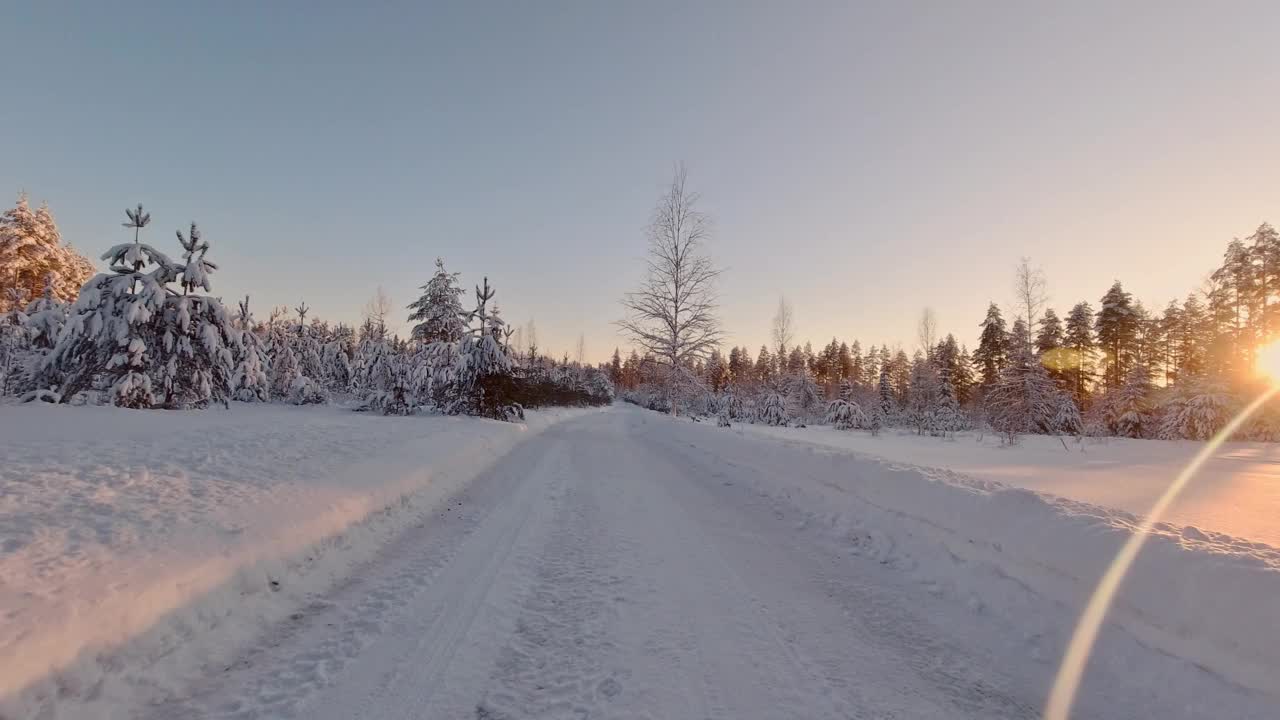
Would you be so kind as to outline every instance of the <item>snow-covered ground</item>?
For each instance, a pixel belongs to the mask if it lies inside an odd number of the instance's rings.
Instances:
[[[463,418],[400,418],[361,414],[335,408],[235,404],[230,410],[163,412],[35,404],[0,406],[0,694],[0,719],[33,717],[37,708],[59,708],[58,717],[102,717],[150,697],[170,695],[218,658],[227,657],[376,551],[383,543],[501,457],[518,442],[579,410],[532,413],[526,426]]]
[[[1016,447],[1002,446],[997,436],[966,434],[946,440],[886,429],[878,438],[861,431],[841,431],[822,426],[791,428],[744,425],[746,432],[876,456],[892,461],[950,470],[983,479],[1138,514],[1148,511],[1182,468],[1204,446],[1200,442],[1101,438],[1078,443],[1068,438],[1066,451],[1059,439],[1041,436],[1025,436]],[[1231,442],[1223,445],[1184,491],[1166,518],[1168,522],[1260,542],[1280,548],[1280,443]]]
[[[184,568],[109,549],[157,548],[156,537],[188,555],[204,548],[214,559],[194,569],[242,560],[193,607],[156,613],[142,640],[123,653],[97,653],[39,684],[52,718],[1037,718],[1083,599],[1133,525],[1129,514],[966,476],[768,436],[750,428],[723,429],[622,406],[565,419],[520,442],[518,428],[469,420],[353,416],[327,410],[259,409],[265,422],[224,422],[236,413],[134,414],[65,408],[30,409],[31,426],[5,437],[6,460],[63,468],[28,510],[4,506],[4,539],[26,532],[44,555],[6,546],[4,570],[21,569],[34,588],[107,564],[130,578],[164,578],[150,597],[174,601]],[[1261,544],[1166,525],[1150,542],[1125,583],[1082,685],[1077,718],[1274,718],[1280,715],[1280,551]],[[369,509],[414,487],[408,507],[356,525],[343,541],[295,553],[291,562],[252,559],[241,555],[261,543],[248,538],[293,535],[317,507],[342,508],[338,498],[380,497]],[[26,603],[24,613],[4,618],[6,677],[15,644],[48,634],[67,643],[5,574],[5,611],[12,596]],[[126,501],[110,499],[130,520],[105,524],[121,533],[94,536],[95,486],[128,496],[128,468],[147,464],[151,487]],[[96,429],[95,440],[67,448],[42,439],[36,420],[83,422]],[[102,636],[134,625],[128,604],[94,608],[96,621],[79,629]],[[146,511],[147,499],[167,491],[169,515]],[[214,521],[272,507],[258,522]],[[209,486],[222,501],[201,506],[196,486]],[[61,529],[61,538],[24,530],[48,522]],[[102,431],[98,418],[130,417]],[[5,466],[6,498],[17,469]],[[56,510],[58,495],[68,495],[66,512]],[[9,711],[24,719],[36,705]]]

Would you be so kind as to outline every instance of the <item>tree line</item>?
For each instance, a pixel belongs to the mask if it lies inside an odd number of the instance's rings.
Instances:
[[[1085,435],[1172,439],[1208,439],[1266,386],[1253,367],[1259,348],[1274,341],[1280,328],[1280,235],[1265,222],[1251,236],[1227,244],[1222,264],[1211,272],[1205,286],[1152,312],[1115,281],[1094,303],[1078,301],[1062,316],[1048,306],[1045,275],[1025,258],[1015,267],[1012,305],[1007,313],[993,300],[985,310],[977,347],[971,351],[950,334],[940,337],[931,310],[922,315],[915,352],[834,338],[820,349],[793,342],[793,310],[783,298],[773,319],[772,344],[721,349],[713,283],[719,274],[704,249],[709,223],[696,208],[697,195],[686,190],[684,170],[679,170],[667,194],[660,200],[649,230],[648,272],[641,288],[623,298],[628,315],[619,324],[636,346],[627,357],[617,350],[608,366],[610,378],[628,400],[658,410],[716,416],[723,425],[735,420],[781,425],[820,422],[877,432],[886,425],[907,428],[921,434],[946,435],[965,429],[993,430],[1012,443],[1023,434]],[[1280,441],[1280,409],[1272,402],[1239,431],[1239,438]]]
[[[125,212],[132,240],[112,246],[102,257],[109,271],[91,276],[92,266],[62,242],[47,207],[32,213],[24,197],[0,219],[0,271],[7,278],[5,311],[0,320],[0,394],[57,403],[106,404],[132,408],[191,409],[241,402],[327,403],[335,397],[350,399],[353,409],[403,415],[426,412],[475,415],[508,420],[522,419],[525,407],[604,404],[613,400],[613,388],[605,373],[595,368],[556,363],[538,354],[532,338],[526,355],[510,341],[515,331],[506,325],[494,301],[496,292],[486,277],[475,289],[473,306],[464,308],[459,274],[447,272],[442,259],[409,310],[410,336],[404,339],[387,331],[385,301],[357,328],[310,318],[307,304],[273,310],[265,321],[255,319],[246,296],[232,312],[212,292],[211,276],[220,268],[209,258],[210,244],[195,223],[176,232],[177,258],[142,240],[152,217],[140,205]]]

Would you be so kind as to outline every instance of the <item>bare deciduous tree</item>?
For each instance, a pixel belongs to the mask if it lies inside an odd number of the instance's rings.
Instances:
[[[1048,300],[1046,279],[1042,269],[1031,265],[1030,257],[1022,257],[1015,269],[1014,289],[1016,301],[1018,305],[1018,314],[1022,317],[1026,324],[1029,336],[1034,336],[1036,321]]]
[[[917,335],[921,350],[927,358],[931,358],[937,343],[937,325],[936,316],[932,308],[926,307],[922,311],[917,330]]]
[[[579,366],[585,366],[586,360],[586,353],[585,338],[583,334],[580,334],[577,342],[576,353],[576,361]]]
[[[526,330],[527,354],[530,362],[536,362],[538,358],[538,341],[536,324],[534,318],[529,319]]]
[[[794,335],[794,315],[792,307],[784,296],[780,296],[776,313],[773,318],[772,333],[776,354],[780,358],[785,358],[786,351],[793,341]]]
[[[646,354],[651,354],[656,362],[665,368],[664,376],[669,396],[682,380],[695,360],[704,359],[719,343],[722,335],[717,310],[716,282],[721,272],[704,253],[703,246],[710,233],[710,220],[695,208],[699,196],[686,189],[686,171],[679,167],[668,191],[658,203],[648,230],[647,275],[639,289],[624,296],[622,303],[628,315],[616,324]]]
[[[364,307],[364,318],[372,322],[374,326],[378,329],[380,334],[385,336],[388,328],[387,321],[392,312],[392,305],[389,297],[383,287],[379,286],[374,295]]]

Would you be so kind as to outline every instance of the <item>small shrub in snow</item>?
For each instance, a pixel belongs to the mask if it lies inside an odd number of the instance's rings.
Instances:
[[[301,374],[296,374],[289,390],[288,401],[296,405],[325,404],[329,399],[328,395],[324,388],[313,380]]]

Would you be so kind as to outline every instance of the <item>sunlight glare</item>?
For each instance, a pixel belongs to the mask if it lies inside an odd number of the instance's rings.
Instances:
[[[1258,348],[1255,365],[1257,373],[1273,380],[1280,380],[1280,340]]]

